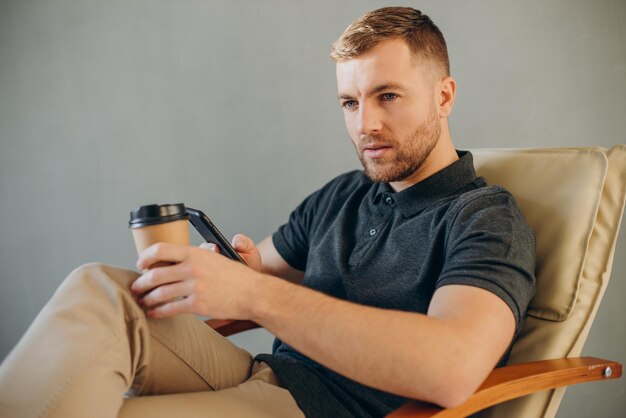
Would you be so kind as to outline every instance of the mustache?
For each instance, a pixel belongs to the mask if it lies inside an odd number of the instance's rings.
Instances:
[[[358,146],[360,150],[363,150],[370,147],[374,145],[385,146],[395,146],[395,141],[391,138],[386,137],[382,135],[369,135],[367,136],[361,137]]]

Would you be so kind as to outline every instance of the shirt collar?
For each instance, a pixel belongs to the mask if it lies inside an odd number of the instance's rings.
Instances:
[[[374,199],[374,203],[377,204],[381,201],[397,205],[404,216],[409,217],[419,212],[435,201],[450,196],[454,194],[475,180],[477,176],[473,164],[473,155],[468,151],[457,151],[458,160],[438,172],[410,187],[399,192],[394,192],[389,183],[379,183]]]

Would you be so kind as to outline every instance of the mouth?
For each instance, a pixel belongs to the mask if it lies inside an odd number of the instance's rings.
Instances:
[[[362,150],[363,155],[372,158],[381,158],[387,151],[391,150],[392,147],[388,145],[380,143],[375,143],[373,144],[369,144],[363,147],[363,152]]]

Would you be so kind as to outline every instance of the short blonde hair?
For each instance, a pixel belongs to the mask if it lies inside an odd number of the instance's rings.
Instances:
[[[384,40],[401,38],[405,40],[413,54],[417,57],[429,59],[440,67],[447,77],[450,73],[450,69],[446,43],[441,32],[428,16],[415,9],[408,7],[384,7],[368,13],[353,22],[333,44],[330,56],[334,61],[339,62],[354,58],[366,52]]]

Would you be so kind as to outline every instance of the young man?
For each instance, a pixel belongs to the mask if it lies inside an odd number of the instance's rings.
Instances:
[[[68,417],[161,416],[211,417],[216,416],[382,416],[413,398],[448,406],[458,405],[471,395],[494,366],[504,360],[507,349],[522,323],[528,302],[534,293],[534,238],[511,196],[503,188],[488,186],[474,173],[471,154],[454,150],[447,121],[455,100],[455,82],[450,76],[444,37],[428,17],[411,8],[385,8],[369,13],[352,24],[333,46],[332,58],[336,61],[338,93],[349,134],[365,170],[341,175],[307,198],[276,233],[256,246],[244,235],[234,237],[234,244],[249,266],[243,266],[205,249],[157,243],[141,254],[136,266],[143,270],[160,261],[175,263],[139,274],[102,265],[83,266],[69,276],[0,369],[0,415]],[[256,321],[277,336],[273,354],[253,358],[188,314]]]

